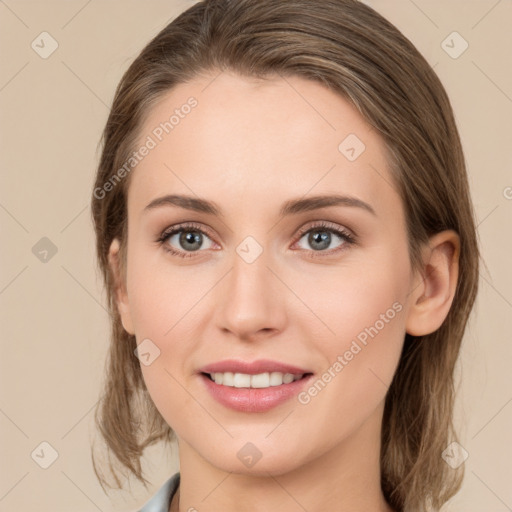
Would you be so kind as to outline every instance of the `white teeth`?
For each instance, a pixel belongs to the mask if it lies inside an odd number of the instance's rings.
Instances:
[[[283,374],[279,372],[274,372],[270,373],[270,385],[273,386],[281,385],[283,382]]]
[[[251,386],[251,376],[247,374],[235,373],[234,376],[234,387],[238,388],[242,388],[242,387],[246,388]]]
[[[269,373],[261,373],[263,374],[252,375],[251,378],[251,387],[256,388],[265,388],[270,387],[270,380]]]
[[[227,373],[220,373],[220,375],[222,379],[222,384],[228,386],[234,386],[234,374],[230,372],[225,372]]]
[[[293,382],[294,378],[293,374],[290,374],[288,373],[283,376],[283,383],[287,384]]]
[[[216,384],[220,384],[226,386],[240,388],[267,388],[273,386],[278,386],[284,384],[288,384],[302,378],[303,374],[296,375],[289,373],[274,372],[268,373],[269,372],[253,375],[238,373],[227,372],[223,373],[213,373],[209,375]]]

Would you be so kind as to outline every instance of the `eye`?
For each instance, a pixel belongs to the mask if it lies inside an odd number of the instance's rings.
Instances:
[[[207,231],[203,228],[193,223],[185,223],[174,226],[163,231],[157,241],[165,250],[173,255],[184,258],[192,257],[203,249],[212,249],[214,244]],[[300,247],[310,253],[310,257],[326,256],[344,249],[346,245],[356,244],[355,237],[342,228],[324,221],[320,222],[301,231],[295,244],[299,244],[304,238],[312,249]],[[333,248],[331,246],[332,242],[338,240],[338,244]]]
[[[343,250],[344,246],[356,243],[355,242],[355,238],[347,231],[334,225],[322,221],[317,224],[300,233],[300,237],[297,243],[305,239],[307,244],[313,249],[304,248],[312,253],[311,256],[315,257]],[[340,242],[335,247],[331,247],[332,243],[336,241],[337,238]]]
[[[194,224],[188,223],[177,225],[164,231],[160,236],[157,241],[167,251],[174,255],[185,258],[194,256],[194,252],[200,252],[201,248],[212,249],[213,242],[205,231]],[[203,247],[205,240],[210,240],[206,247]]]

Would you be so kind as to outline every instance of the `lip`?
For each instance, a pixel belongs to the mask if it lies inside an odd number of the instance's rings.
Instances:
[[[236,360],[225,360],[202,367],[199,371],[199,377],[212,397],[223,406],[239,412],[265,412],[286,402],[299,394],[313,375],[313,373],[305,369],[287,364],[269,360],[259,360],[251,362]],[[243,373],[254,375],[267,372],[276,372],[298,374],[305,374],[302,379],[286,384],[264,388],[238,388],[217,384],[204,374],[223,372]]]
[[[301,374],[312,373],[310,370],[271,360],[258,360],[250,362],[239,360],[232,359],[221,361],[207,365],[197,370],[202,373],[222,373],[226,372],[243,373],[253,375],[268,372],[276,372],[296,374]]]

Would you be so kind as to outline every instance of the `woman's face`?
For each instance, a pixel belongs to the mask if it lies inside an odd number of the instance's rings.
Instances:
[[[377,458],[384,399],[401,354],[412,286],[403,207],[392,181],[381,139],[349,103],[320,84],[296,77],[257,81],[222,72],[174,87],[149,113],[139,139],[138,164],[132,173],[128,196],[128,237],[126,293],[119,302],[124,327],[136,336],[144,379],[155,405],[190,453],[224,471],[282,474],[323,456],[356,453],[361,457],[361,447]],[[181,226],[182,231],[169,235],[169,228]]]

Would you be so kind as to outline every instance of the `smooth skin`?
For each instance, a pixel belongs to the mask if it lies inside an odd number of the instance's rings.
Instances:
[[[380,489],[380,436],[385,395],[397,366],[406,332],[419,337],[437,330],[447,316],[454,296],[458,273],[459,238],[452,230],[436,234],[423,250],[425,268],[413,274],[408,255],[404,210],[387,165],[384,143],[351,104],[319,83],[296,77],[261,80],[218,72],[175,87],[149,112],[139,138],[141,143],[192,95],[199,104],[143,158],[134,171],[128,193],[128,240],[126,282],[119,276],[119,240],[112,242],[109,261],[117,277],[118,305],[124,328],[140,342],[149,337],[161,353],[149,366],[141,364],[144,380],[156,407],[178,436],[181,478],[179,511],[283,511],[392,512]],[[197,370],[207,364],[229,358],[245,360],[272,359],[305,368],[320,377],[367,327],[373,326],[397,302],[403,307],[324,388],[305,405],[294,398],[264,413],[243,413],[226,408],[210,397]],[[344,204],[280,216],[279,211],[286,201],[333,193],[360,199],[375,211]],[[144,210],[151,201],[167,194],[182,194],[215,202],[222,215],[187,210],[170,204]],[[169,227],[191,221],[205,232],[195,251],[175,234],[159,244],[156,239]],[[366,146],[358,158],[351,162],[337,147],[350,134],[355,134]],[[250,264],[236,250],[250,235],[264,251]],[[253,467],[244,466],[236,453],[250,441],[263,455]],[[327,228],[317,228],[316,239],[300,233],[323,221],[352,235],[353,245]],[[164,250],[166,245],[192,257],[182,258]],[[323,232],[327,242],[320,248],[316,241]]]

